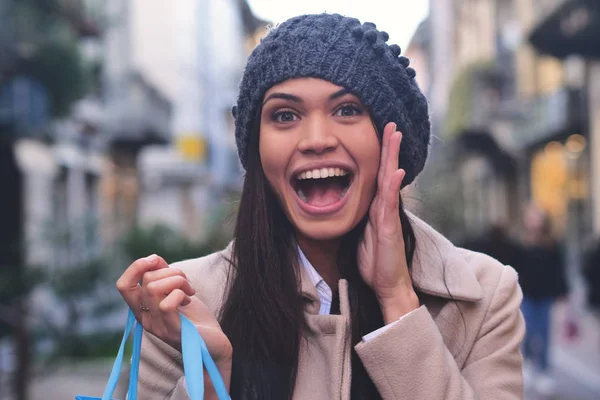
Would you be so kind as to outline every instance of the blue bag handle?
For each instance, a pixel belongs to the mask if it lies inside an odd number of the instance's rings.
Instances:
[[[181,336],[183,360],[187,389],[191,400],[204,400],[204,363],[219,400],[230,400],[226,387],[204,341],[191,321],[180,313],[181,327]],[[143,328],[136,320],[133,312],[129,309],[126,327],[122,341],[103,395],[102,400],[110,400],[116,388],[120,374],[124,355],[125,345],[133,327],[135,326],[133,348],[128,393],[128,400],[137,400],[137,388],[141,347]]]
[[[180,314],[182,336],[181,340],[182,344],[182,353],[187,387],[191,400],[200,400],[204,398],[204,382],[203,361],[219,400],[231,400],[223,380],[210,354],[204,341],[191,321],[182,314]],[[200,352],[201,357],[197,357]]]
[[[135,324],[136,331],[134,337],[134,341],[138,338],[139,344],[135,342],[133,352],[135,353],[137,348],[141,349],[141,337],[142,329],[141,325],[137,324],[133,312],[129,310],[126,326],[120,347],[117,355],[103,395],[101,400],[110,400],[116,388],[120,376],[122,364],[124,356],[125,345],[133,327]],[[137,365],[133,365],[135,360],[132,357],[132,367],[130,373],[130,384],[129,388],[131,389],[132,378],[137,377],[137,373],[139,370],[139,353],[138,351]],[[134,394],[137,395],[137,386],[134,390]],[[135,381],[137,384],[137,379]]]

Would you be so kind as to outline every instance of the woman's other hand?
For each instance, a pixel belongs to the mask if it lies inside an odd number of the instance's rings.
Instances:
[[[386,324],[397,320],[402,316],[419,307],[419,302],[413,287],[407,264],[402,228],[399,216],[400,198],[400,189],[405,174],[405,170],[397,168],[402,134],[397,131],[395,123],[388,123],[385,127],[383,136],[381,158],[377,182],[377,191],[369,210],[368,220],[363,237],[359,245],[357,254],[359,270],[363,279],[374,291],[379,301]]]
[[[223,332],[216,318],[203,302],[194,296],[195,291],[184,273],[176,268],[170,268],[164,259],[156,255],[152,255],[137,260],[131,264],[117,281],[117,288],[135,315],[138,322],[142,324],[144,329],[179,351],[181,351],[181,331],[180,312],[185,316],[195,325],[206,344],[213,359],[219,368],[231,363],[232,351],[231,343]]]

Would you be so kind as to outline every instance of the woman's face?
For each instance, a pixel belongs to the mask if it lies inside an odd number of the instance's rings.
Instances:
[[[524,224],[524,228],[528,233],[538,235],[542,233],[544,229],[546,222],[546,217],[543,211],[533,206],[529,206],[525,211]]]
[[[343,88],[324,80],[313,78],[296,78],[281,83],[268,90],[264,97],[261,118],[259,147],[262,166],[266,177],[277,196],[284,211],[300,235],[312,240],[324,240],[340,238],[356,226],[365,215],[374,196],[380,156],[380,143],[368,111],[358,98]]]

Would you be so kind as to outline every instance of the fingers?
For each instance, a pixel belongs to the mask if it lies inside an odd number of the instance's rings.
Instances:
[[[168,268],[168,264],[160,257],[156,255],[151,255],[137,260],[130,265],[122,275],[117,282],[117,288],[121,293],[133,290],[137,290],[139,287],[139,282],[141,282],[144,275],[147,272],[160,269]]]
[[[391,177],[389,186],[385,194],[384,203],[383,218],[382,220],[384,236],[389,237],[396,236],[399,232],[400,238],[395,238],[399,240],[402,239],[402,227],[399,218],[400,188],[405,175],[405,170],[401,169],[394,172]]]
[[[384,186],[385,168],[387,164],[386,161],[388,156],[388,152],[389,144],[390,137],[396,128],[394,123],[388,123],[385,127],[383,136],[381,154],[380,164],[378,172],[378,189],[380,192],[383,191]]]
[[[177,274],[152,281],[142,288],[145,288],[148,295],[152,300],[157,299],[161,300],[173,291],[177,289],[182,290],[186,295],[191,296],[195,295],[195,291],[188,280],[183,276]]]
[[[195,290],[182,271],[174,268],[160,270],[147,272],[144,276],[142,285],[141,302],[147,308],[148,314],[153,318],[167,318],[167,316],[160,315],[164,312],[161,303],[167,297],[171,296],[171,300],[166,303],[169,310],[176,311],[177,304],[173,305],[172,302],[176,301],[189,303],[189,296],[195,295]],[[172,316],[169,319],[174,323],[176,318]]]
[[[402,182],[405,176],[405,172],[403,169],[395,170],[390,179],[389,186],[385,196],[385,200],[386,210],[392,213],[397,216],[398,215],[400,199],[400,195],[399,195]]]
[[[385,190],[389,185],[392,174],[398,171],[399,165],[399,154],[400,146],[402,138],[402,133],[395,131],[391,133],[388,149],[389,154],[386,160],[386,172],[387,174],[384,178]],[[395,124],[394,127],[395,130]]]
[[[188,280],[185,274],[180,269],[174,268],[167,268],[154,271],[150,271],[144,274],[142,282],[142,288],[146,288],[152,295],[160,295],[162,290],[165,297],[174,288],[179,288],[184,290],[189,295],[194,295],[195,291]]]
[[[116,283],[117,288],[124,299],[139,320],[141,297],[142,288],[139,283],[143,278],[144,274],[150,271],[161,269],[168,268],[168,264],[160,257],[156,255],[152,255],[147,257],[139,259],[134,262],[129,266]]]
[[[168,313],[178,311],[179,306],[185,306],[191,303],[191,298],[183,290],[179,289],[175,289],[168,294],[159,304],[159,310],[164,313]]]
[[[396,131],[397,127],[395,123],[388,123],[384,130],[384,135],[382,147],[382,154],[380,162],[380,167],[378,173],[378,189],[381,194],[388,189],[391,176],[398,170],[399,162],[399,155],[402,138],[402,134],[400,132]]]

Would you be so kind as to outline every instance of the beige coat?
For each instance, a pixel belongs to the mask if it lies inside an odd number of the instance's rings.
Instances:
[[[520,345],[526,328],[519,308],[522,296],[515,271],[485,255],[458,248],[418,218],[412,217],[417,243],[412,272],[413,283],[421,294],[421,307],[388,330],[370,341],[357,344],[355,349],[384,400],[403,399],[435,400],[446,399],[522,399],[523,384]],[[310,301],[305,311],[306,319],[312,331],[301,350],[294,400],[350,399],[351,359],[347,282],[340,279],[339,286],[341,315],[319,315],[319,297],[309,278],[303,271],[302,292]],[[145,334],[142,348],[139,391],[141,399],[188,399],[183,382],[181,354],[151,335]],[[216,313],[221,308],[227,264],[222,256],[231,251],[229,247],[223,251],[201,258],[173,264],[185,272],[201,299]],[[451,302],[449,292],[458,303]]]

